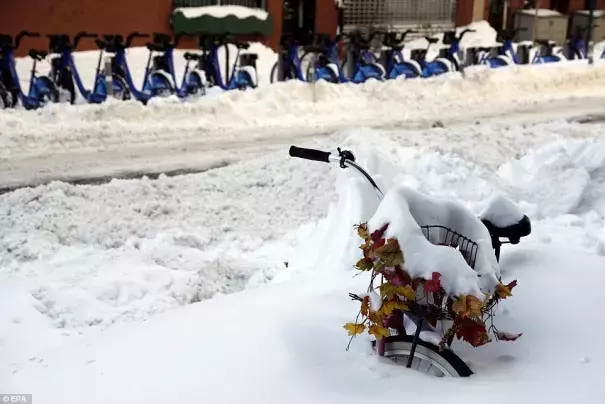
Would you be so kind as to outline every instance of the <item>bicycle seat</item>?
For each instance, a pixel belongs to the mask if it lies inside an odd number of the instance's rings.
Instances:
[[[550,40],[542,39],[538,39],[534,41],[540,45],[547,47],[550,47],[554,45],[555,44],[551,44]]]
[[[305,52],[312,53],[322,53],[326,52],[326,48],[325,47],[315,46],[305,46],[304,49]]]
[[[96,39],[95,42],[97,46],[100,50],[106,50],[109,44],[105,41],[100,39]]]
[[[503,238],[508,238],[512,244],[517,244],[522,237],[528,236],[531,232],[531,223],[529,219],[525,214],[522,219],[518,222],[512,225],[501,227],[495,225],[489,221],[484,219],[482,221],[488,230],[490,234],[494,237]]]
[[[29,57],[38,61],[42,61],[44,59],[48,56],[48,52],[36,50],[37,49],[31,49],[28,51],[28,55]]]
[[[191,52],[187,52],[184,54],[184,58],[188,61],[196,61],[200,59],[201,57],[201,55],[197,54],[189,53]]]
[[[147,44],[146,42],[146,47],[151,51],[159,52],[163,52],[167,49],[166,48],[165,44],[154,43],[148,42]]]
[[[430,44],[435,44],[439,42],[439,39],[438,38],[430,37],[425,37],[425,38],[429,43]]]

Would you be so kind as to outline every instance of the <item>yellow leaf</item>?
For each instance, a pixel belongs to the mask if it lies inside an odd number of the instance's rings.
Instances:
[[[363,223],[364,224],[359,225],[357,229],[358,235],[362,238],[368,242],[369,239],[370,241],[370,235],[367,228],[367,224]]]
[[[389,300],[393,298],[395,293],[395,287],[389,283],[384,283],[379,287],[380,291],[380,296],[385,299]]]
[[[479,318],[482,316],[483,303],[476,297],[472,295],[467,295],[466,299],[466,303],[467,309],[469,316]]]
[[[396,289],[396,294],[404,296],[406,299],[411,300],[415,299],[416,295],[416,293],[409,284],[405,286],[398,286]]]
[[[453,303],[452,307],[453,311],[457,313],[461,318],[472,317],[477,318],[481,318],[482,314],[483,306],[483,302],[474,296],[472,295],[461,295],[457,301]]]
[[[384,302],[379,311],[380,316],[389,316],[393,311],[398,310],[409,311],[409,309],[407,305],[403,302],[398,300],[390,300]]]
[[[355,267],[360,270],[365,271],[369,270],[373,268],[373,262],[371,259],[363,258],[356,263]]]
[[[369,312],[369,297],[366,296],[362,301],[361,310],[361,312],[362,316],[367,317]]]
[[[366,327],[364,324],[346,323],[343,328],[345,328],[345,330],[347,330],[349,335],[352,336],[363,333],[364,332]]]
[[[375,336],[378,339],[386,338],[386,337],[390,336],[390,332],[388,329],[375,324],[374,324],[369,327],[369,329],[368,333]]]
[[[387,240],[385,244],[375,250],[376,256],[380,258],[384,263],[385,266],[392,267],[404,264],[404,259],[403,254],[396,239],[391,238]]]
[[[462,294],[464,295],[460,295],[459,299],[455,302],[454,302],[452,306],[452,310],[456,313],[462,318],[466,318],[467,314],[466,295]]]
[[[403,286],[394,286],[389,283],[385,283],[380,286],[380,292],[381,296],[387,300],[393,299],[396,295],[400,295],[404,296],[407,300],[413,300],[416,295],[415,291],[409,285]]]
[[[501,283],[499,283],[496,287],[496,294],[502,299],[506,299],[507,297],[512,296],[510,289],[505,285]]]

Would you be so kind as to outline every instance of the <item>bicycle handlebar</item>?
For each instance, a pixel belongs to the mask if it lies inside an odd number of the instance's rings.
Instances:
[[[141,34],[141,33],[137,31],[129,34],[126,39],[125,46],[127,48],[129,48],[135,38],[148,38],[151,36],[148,34]]]
[[[15,37],[14,47],[16,50],[19,46],[21,41],[24,37],[41,37],[40,33],[32,32],[26,31],[28,30],[23,30]]]
[[[338,149],[339,155],[337,156],[332,156],[330,152],[326,152],[314,149],[300,148],[292,145],[289,150],[289,154],[291,157],[295,157],[303,159],[328,163],[333,162],[339,163],[340,167],[343,168],[352,167],[363,176],[364,176],[376,191],[378,198],[383,199],[384,194],[370,175],[361,167],[355,162],[355,157],[351,151]]]
[[[330,157],[331,153],[313,149],[300,148],[295,146],[291,146],[289,150],[289,154],[291,157],[295,157],[308,160],[324,162],[329,163],[330,161]]]
[[[465,34],[470,33],[474,33],[477,31],[473,29],[466,29],[462,31],[457,39],[458,41],[462,41],[463,38]]]
[[[73,48],[76,49],[80,39],[85,38],[91,38],[95,39],[98,38],[98,34],[94,34],[85,32],[80,32],[74,37]]]

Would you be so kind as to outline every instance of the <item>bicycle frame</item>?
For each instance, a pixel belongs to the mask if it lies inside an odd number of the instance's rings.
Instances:
[[[0,35],[0,81],[4,86],[12,102],[9,102],[9,106],[15,106],[17,99],[25,109],[30,110],[39,108],[43,104],[45,97],[50,97],[54,89],[52,82],[46,77],[38,77],[36,69],[38,58],[37,52],[32,50],[30,54],[33,60],[29,81],[29,87],[27,95],[24,93],[16,68],[16,64],[14,56],[14,49],[18,48],[23,37],[40,37],[40,33],[33,33],[26,31],[22,31],[15,37],[14,44],[12,37],[7,35]]]

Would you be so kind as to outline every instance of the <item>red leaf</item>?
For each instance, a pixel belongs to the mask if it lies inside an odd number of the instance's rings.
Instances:
[[[441,288],[440,281],[441,274],[437,272],[433,272],[432,275],[432,279],[426,281],[424,285],[424,290],[425,292],[436,293],[440,292]]]
[[[380,239],[374,243],[372,248],[375,250],[385,245],[386,241],[383,237],[382,239]]]
[[[489,339],[485,325],[475,321],[466,318],[459,322],[459,327],[456,334],[458,338],[461,338],[473,346],[476,347],[484,345],[489,342]]]
[[[516,285],[517,287],[517,280],[514,280],[507,285],[506,286],[508,287],[509,291],[513,291],[512,290]]]
[[[518,338],[524,334],[521,333],[517,334],[506,332],[498,331],[496,334],[498,340],[507,341],[514,341],[518,339]]]
[[[375,243],[379,242],[377,241],[383,238],[384,233],[388,227],[390,225],[387,223],[381,228],[371,233],[371,238],[374,243]]]
[[[393,269],[385,273],[385,279],[394,286],[406,286],[411,284],[411,279],[408,273],[398,266]]]

